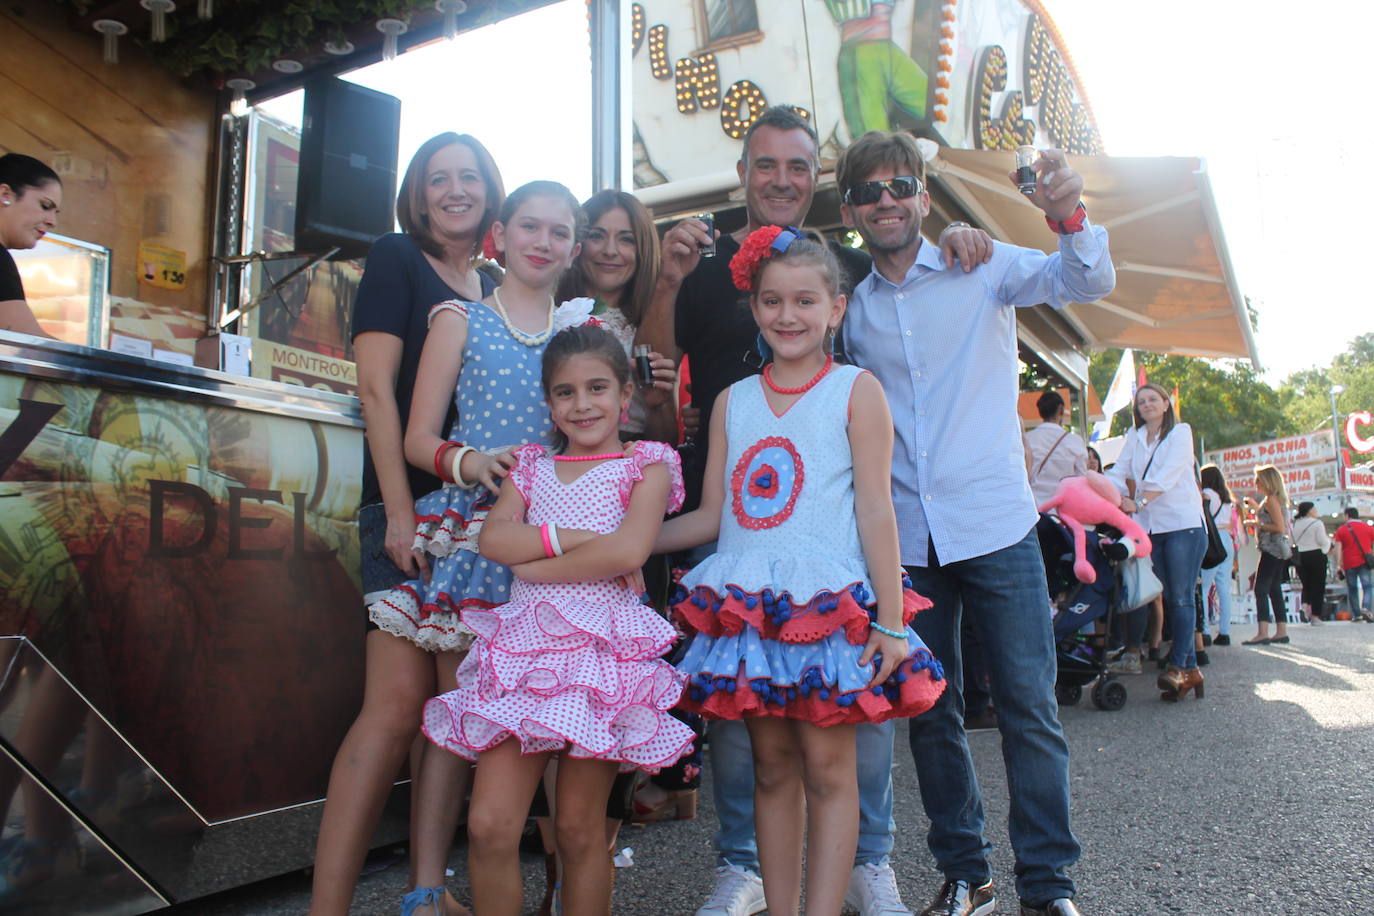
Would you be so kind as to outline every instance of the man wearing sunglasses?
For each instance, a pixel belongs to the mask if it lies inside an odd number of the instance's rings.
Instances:
[[[1039,180],[1029,203],[1043,210],[1060,243],[1055,254],[998,243],[963,260],[964,270],[955,270],[920,237],[921,224],[930,207],[919,148],[909,134],[868,132],[847,148],[836,167],[844,220],[861,233],[874,260],[874,270],[856,285],[845,320],[846,349],[855,363],[875,373],[888,396],[896,426],[892,480],[903,561],[917,590],[935,604],[915,617],[914,628],[945,667],[949,687],[933,709],[910,722],[909,736],[929,825],[928,844],[946,881],[923,916],[985,916],[995,909],[981,799],[963,726],[960,618],[966,613],[984,651],[1011,790],[1009,823],[1022,916],[1078,916],[1068,868],[1080,855],[1069,817],[1068,755],[1053,693],[1055,662],[1046,580],[1034,529],[1038,517],[1027,479],[1017,408],[1017,336],[1013,307],[1093,302],[1112,291],[1115,279],[1104,229],[1089,224],[1079,199],[1083,182],[1059,150],[1045,150],[1034,166]]]
[[[690,359],[693,403],[701,407],[695,461],[683,461],[690,509],[699,498],[710,424],[710,409],[717,395],[731,384],[761,371],[762,361],[755,347],[758,329],[730,276],[729,261],[750,232],[767,225],[802,226],[811,207],[820,163],[815,128],[790,105],[767,108],[746,134],[737,169],[745,197],[746,225],[730,235],[709,234],[703,221],[687,218],[668,231],[663,238],[662,266],[653,297],[635,339],[677,359],[684,351]],[[713,721],[709,724],[712,753],[707,757],[720,831],[715,836],[718,858],[716,889],[695,916],[749,916],[765,909],[754,834],[752,757],[747,730],[742,722]],[[894,724],[860,725],[857,730],[861,816],[858,847],[847,900],[864,916],[907,916],[888,857],[893,845],[891,770]],[[849,276],[844,291],[872,269],[869,257],[856,249],[831,244]],[[949,232],[947,258],[953,264],[955,239],[967,252],[984,233],[969,230]],[[702,257],[701,250],[714,240],[715,257]]]

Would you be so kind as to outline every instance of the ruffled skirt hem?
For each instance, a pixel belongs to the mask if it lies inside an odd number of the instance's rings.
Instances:
[[[817,667],[805,668],[797,678],[777,677],[749,678],[742,663],[736,673],[699,672],[692,675],[679,707],[715,719],[742,719],[768,716],[806,721],[821,727],[919,716],[932,707],[946,687],[941,665],[927,649],[921,648],[900,664],[882,685],[842,690]]]

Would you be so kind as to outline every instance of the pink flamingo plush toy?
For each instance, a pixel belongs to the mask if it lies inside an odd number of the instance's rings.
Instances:
[[[1122,531],[1125,539],[1133,545],[1133,556],[1144,557],[1150,556],[1152,547],[1149,537],[1142,527],[1120,509],[1121,496],[1115,486],[1102,474],[1088,470],[1087,475],[1064,478],[1051,498],[1038,508],[1041,513],[1057,510],[1058,517],[1070,528],[1075,550],[1074,574],[1080,581],[1091,584],[1096,581],[1096,572],[1086,557],[1085,526],[1106,523]]]

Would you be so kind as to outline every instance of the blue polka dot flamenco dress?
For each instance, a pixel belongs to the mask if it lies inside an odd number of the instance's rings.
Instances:
[[[369,617],[377,626],[432,652],[466,650],[474,634],[460,619],[464,609],[489,609],[510,600],[511,574],[507,568],[478,555],[478,535],[495,496],[481,486],[465,488],[449,484],[416,500],[417,530],[414,547],[427,553],[432,571],[428,582],[420,579],[407,581],[369,604]],[[516,339],[496,312],[484,304],[449,301],[431,308],[430,322],[440,310],[451,310],[465,317],[468,324],[461,371],[453,396],[458,415],[448,437],[485,452],[549,440],[551,425],[541,386],[541,361],[548,337],[530,345]]]

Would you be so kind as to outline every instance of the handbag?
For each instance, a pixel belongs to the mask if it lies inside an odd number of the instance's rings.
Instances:
[[[1154,572],[1150,558],[1132,557],[1119,564],[1121,587],[1121,610],[1128,612],[1147,605],[1163,593],[1163,584]]]
[[[1204,512],[1204,523],[1206,532],[1207,544],[1202,563],[1202,569],[1209,570],[1221,565],[1226,559],[1227,550],[1216,522],[1216,514]],[[1221,512],[1219,507],[1217,513]]]

